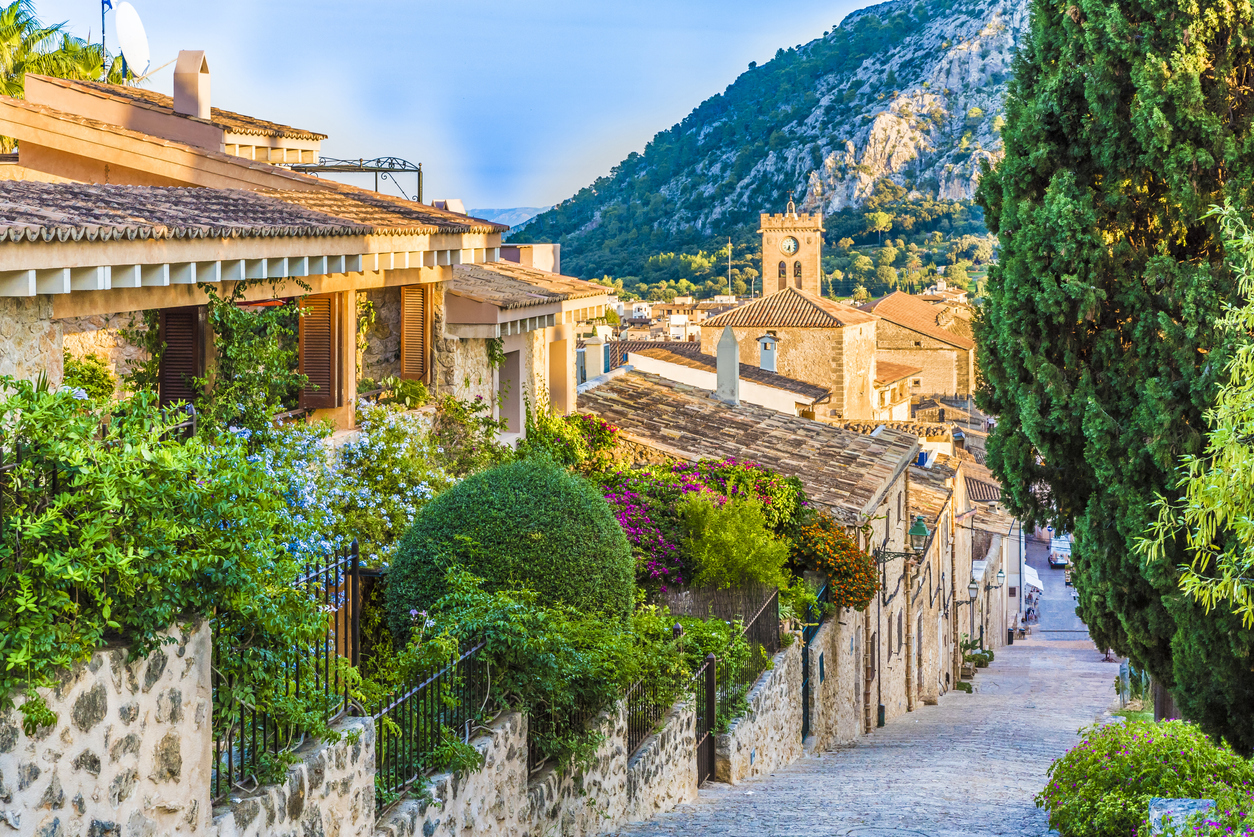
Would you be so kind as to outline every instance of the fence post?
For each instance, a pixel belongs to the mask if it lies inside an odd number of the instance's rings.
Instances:
[[[713,653],[708,653],[706,660],[706,710],[707,728],[712,731],[716,724],[717,700],[717,682],[716,675],[717,659]],[[711,767],[714,760],[711,755]]]
[[[358,667],[360,663],[360,619],[362,603],[361,599],[360,576],[359,545],[355,538],[351,545],[351,571],[350,592],[352,612],[350,661],[354,668]]]

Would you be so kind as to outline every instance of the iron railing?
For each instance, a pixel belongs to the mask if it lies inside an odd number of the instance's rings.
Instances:
[[[447,742],[458,740],[468,744],[476,725],[483,717],[489,696],[490,674],[487,656],[483,653],[484,643],[479,643],[437,671],[418,678],[389,698],[371,714],[376,726],[376,787],[379,792],[375,805],[380,809],[405,790],[432,766],[432,755]]]
[[[772,659],[781,648],[780,627],[778,608],[778,590],[774,590],[753,616],[745,623],[742,635],[749,645],[750,653],[746,662],[737,665],[728,660],[720,664],[718,702],[719,710],[715,726],[723,732],[729,724],[745,710],[744,699],[757,680],[769,667]]]
[[[240,696],[262,691],[300,699],[322,715],[322,721],[330,722],[345,712],[350,704],[350,687],[344,671],[345,662],[355,667],[360,662],[360,566],[357,543],[347,549],[312,563],[294,586],[306,592],[328,616],[321,637],[303,648],[267,649],[262,653],[281,657],[277,666],[268,666],[265,682],[257,683],[223,675],[222,656],[249,652],[235,647],[229,636],[215,636],[213,659],[214,762],[211,779],[211,796],[216,800],[258,776],[276,756],[299,745],[307,732],[296,724],[280,722]]]
[[[538,744],[542,738],[552,736],[561,731],[567,730],[586,731],[593,722],[599,717],[606,707],[585,704],[556,716],[550,713],[538,713],[528,716],[528,773],[534,773],[542,769],[551,759]]]
[[[714,775],[716,762],[715,733],[718,688],[717,675],[718,661],[712,653],[707,656],[704,664],[696,673],[691,682],[694,693],[694,705],[696,717],[696,742],[695,747],[697,767],[697,784],[701,784]]]

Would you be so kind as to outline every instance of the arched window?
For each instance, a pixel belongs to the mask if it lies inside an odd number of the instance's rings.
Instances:
[[[794,286],[799,289],[802,288],[802,265],[800,261],[794,263]]]
[[[782,261],[779,263],[778,278],[778,290],[784,290],[787,286],[787,280],[788,272],[786,262]]]

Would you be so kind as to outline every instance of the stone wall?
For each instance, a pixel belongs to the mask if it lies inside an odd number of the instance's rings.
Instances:
[[[359,298],[363,296],[371,305],[374,313],[374,323],[367,332],[365,350],[358,353],[359,378],[379,381],[390,376],[401,376],[401,291],[399,286],[358,291]]]
[[[897,362],[923,367],[923,374],[911,376],[911,381],[922,377],[922,387],[911,391],[927,394],[968,394],[971,390],[972,352],[881,319],[878,324],[878,335],[877,340],[880,357]]]
[[[46,372],[53,386],[60,385],[63,373],[62,329],[60,321],[53,319],[51,296],[40,295],[32,298],[0,298],[0,374],[31,380]]]
[[[772,668],[760,678],[748,694],[749,711],[741,718],[733,722],[729,731],[716,737],[716,780],[734,785],[752,776],[771,772],[794,761],[802,755],[801,653],[802,644],[798,636],[787,649],[774,656]]]
[[[136,364],[147,359],[147,352],[123,338],[121,331],[127,328],[144,329],[142,312],[63,318],[56,321],[62,329],[64,349],[66,353],[78,358],[95,355],[105,360],[118,378],[128,374]]]
[[[299,761],[290,767],[284,783],[260,787],[253,792],[234,794],[214,812],[213,822],[207,833],[209,837],[361,837],[375,833],[375,728],[370,718],[346,718],[333,727],[341,736],[337,742],[311,742],[296,753]]]
[[[666,717],[663,728],[649,738],[629,760],[626,750],[626,712],[622,704],[602,717],[603,740],[586,769],[562,772],[548,766],[529,778],[527,764],[527,719],[519,713],[503,713],[472,745],[484,756],[483,767],[472,773],[446,773],[429,776],[431,799],[407,799],[385,816],[374,833],[378,837],[474,837],[493,835],[588,837],[670,810],[697,797],[695,754],[695,715],[690,705],[678,704]]]
[[[821,750],[853,743],[863,732],[864,709],[861,682],[863,613],[842,609],[823,623],[810,644],[810,683],[811,719],[809,735],[805,745],[808,750]]]
[[[126,835],[140,837],[205,833],[210,813],[211,727],[210,632],[206,623],[198,622],[166,631],[171,640],[148,657],[128,664],[126,648],[108,647],[95,652],[89,662],[65,673],[58,687],[40,691],[59,718],[55,726],[28,736],[22,731],[20,712],[13,710],[0,717],[0,820],[17,833],[45,837]]]
[[[479,397],[491,404],[495,396],[495,377],[488,363],[487,339],[462,339],[445,334],[446,313],[444,285],[432,287],[431,300],[432,307],[433,367],[430,387],[433,394],[450,394],[459,399],[472,401]]]

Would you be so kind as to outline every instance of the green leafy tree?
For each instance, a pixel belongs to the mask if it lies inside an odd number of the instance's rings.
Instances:
[[[890,231],[893,225],[893,216],[885,212],[879,211],[866,214],[865,218],[867,225],[867,229],[878,234],[878,240],[882,242],[883,233]]]
[[[1254,479],[1254,448],[1248,443],[1254,436],[1254,233],[1241,216],[1230,207],[1218,213],[1239,280],[1243,304],[1230,309],[1218,327],[1235,337],[1238,345],[1228,368],[1228,382],[1221,388],[1215,407],[1206,414],[1211,427],[1203,454],[1185,456],[1180,466],[1179,501],[1159,498],[1159,518],[1138,546],[1152,561],[1164,560],[1172,543],[1183,537],[1189,563],[1181,568],[1180,587],[1209,611],[1216,606],[1226,606],[1241,617],[1245,628],[1254,627]]]
[[[87,43],[64,32],[63,24],[45,25],[36,17],[32,0],[16,0],[0,8],[0,95],[23,99],[26,73],[78,80],[98,80],[102,77],[106,61],[110,64],[109,82],[118,83],[123,81],[120,60],[109,56],[100,45]],[[0,151],[10,152],[16,147],[13,138],[0,137]]]
[[[983,385],[979,404],[1000,419],[988,443],[989,464],[1002,480],[1009,505],[1026,525],[1051,523],[1075,534],[1073,575],[1081,614],[1097,644],[1129,655],[1172,691],[1182,712],[1244,751],[1254,748],[1253,636],[1230,614],[1205,609],[1178,592],[1176,566],[1189,560],[1182,538],[1163,545],[1162,561],[1144,563],[1135,546],[1152,521],[1156,496],[1175,502],[1178,458],[1203,452],[1204,412],[1213,405],[1228,338],[1212,326],[1235,290],[1215,219],[1202,217],[1227,197],[1249,201],[1254,172],[1252,104],[1243,80],[1254,59],[1254,9],[1206,0],[1183,15],[1177,3],[1156,0],[1134,5],[1081,0],[1069,5],[1033,2],[1030,32],[1017,53],[1004,126],[1005,158],[981,183],[979,199],[1001,244],[1001,262],[991,270],[982,312],[975,323]]]
[[[874,264],[870,258],[860,253],[854,255],[851,261],[851,269],[857,278],[864,280],[871,275],[874,268]]]

